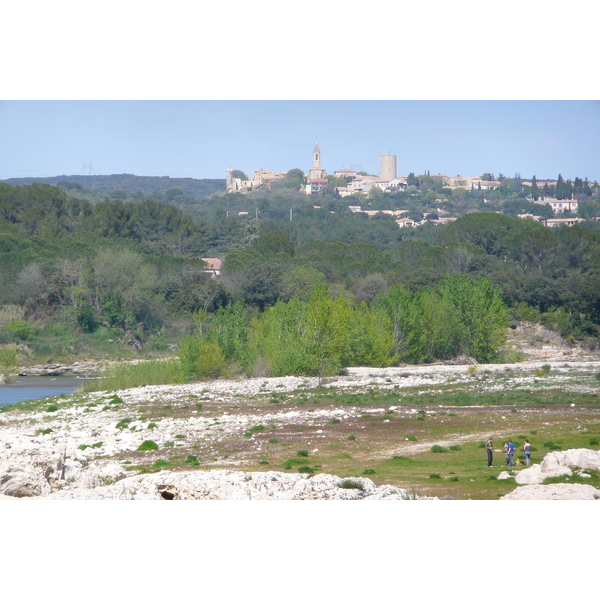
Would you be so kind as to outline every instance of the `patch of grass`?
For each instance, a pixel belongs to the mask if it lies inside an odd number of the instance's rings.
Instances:
[[[148,424],[147,429],[151,430],[156,428],[159,426],[156,423],[152,422]]]
[[[436,473],[433,473],[429,475],[430,480],[431,479],[441,479],[441,475]]]
[[[373,469],[369,469],[371,468],[363,470],[362,474],[367,475],[371,475],[376,474],[376,471]]]
[[[559,450],[563,449],[561,445],[557,445],[554,441],[548,441],[543,443],[543,447],[547,448],[551,451]]]
[[[115,427],[122,430],[128,428],[129,424],[129,423],[133,422],[131,418],[126,418],[117,423]]]
[[[267,429],[264,425],[260,424],[247,430],[244,434],[245,437],[251,437],[256,433],[258,433],[266,430]]]
[[[449,447],[449,450],[454,451],[460,451],[462,449],[461,446],[457,445],[454,445]]]
[[[307,450],[301,450],[296,453],[298,454],[296,455],[305,457],[309,456],[309,451]]]
[[[272,438],[268,440],[268,443],[278,443],[279,441],[279,440],[275,438]]]
[[[413,435],[409,435],[407,436],[406,436],[405,440],[410,441],[418,441],[417,437]]]
[[[352,441],[356,440],[356,436],[352,434],[350,435],[346,438],[346,439],[350,441]]]
[[[156,359],[143,361],[136,364],[120,364],[107,370],[103,377],[95,380],[89,380],[85,382],[83,388],[83,392],[102,391],[113,391],[149,385],[174,384],[185,383],[185,377],[179,359],[165,360]]]
[[[286,460],[284,463],[284,468],[288,469],[299,465],[307,464],[310,462],[306,459],[294,458],[293,458]]]
[[[154,469],[155,468],[161,469],[165,467],[172,466],[171,463],[165,460],[161,459],[158,459],[153,465]]]
[[[57,405],[53,404],[53,405],[48,406],[45,411],[46,412],[55,412],[59,410],[59,408]]]
[[[108,404],[112,405],[119,404],[123,404],[124,402],[118,395],[114,395],[110,397],[112,398],[111,399]]]
[[[361,481],[354,479],[343,479],[337,486],[343,489],[356,489],[364,491],[364,485]]]
[[[45,429],[39,430],[36,432],[36,435],[45,435],[49,434],[53,432],[53,429],[49,428]]]

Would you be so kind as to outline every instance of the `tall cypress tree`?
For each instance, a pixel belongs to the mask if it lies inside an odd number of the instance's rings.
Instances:
[[[538,199],[540,196],[540,194],[535,174],[532,179],[531,194],[534,201]]]
[[[563,199],[564,197],[564,182],[561,174],[559,174],[555,190],[555,195],[556,199]]]

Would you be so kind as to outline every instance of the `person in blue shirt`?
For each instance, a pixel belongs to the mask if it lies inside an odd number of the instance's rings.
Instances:
[[[508,462],[510,466],[515,466],[514,457],[515,447],[512,441],[513,440],[509,440],[508,445]]]

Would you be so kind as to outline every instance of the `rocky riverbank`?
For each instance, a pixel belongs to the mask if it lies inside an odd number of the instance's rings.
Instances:
[[[284,377],[213,381],[180,385],[140,387],[111,394],[100,392],[75,395],[78,400],[42,403],[37,411],[12,411],[0,414],[0,498],[105,499],[426,499],[433,497],[425,493],[421,497],[400,487],[377,485],[367,477],[339,477],[325,473],[289,473],[277,471],[251,471],[240,459],[244,456],[259,456],[262,452],[277,447],[275,435],[300,444],[316,457],[335,441],[324,430],[338,428],[341,436],[365,430],[365,416],[382,414],[381,427],[386,428],[384,409],[342,404],[315,406],[279,405],[279,397],[316,388],[318,379],[302,377]],[[536,388],[535,373],[541,371],[542,363],[510,365],[439,365],[386,368],[352,368],[347,374],[322,383],[331,390],[393,391],[400,394],[397,406],[390,406],[398,420],[417,418],[417,408],[401,405],[401,390],[423,388],[425,393],[436,395],[432,389],[462,381],[488,389]],[[600,469],[594,450],[570,450],[569,454],[550,453],[541,464],[506,476],[534,491],[540,499],[552,486],[539,484],[547,477]],[[570,387],[578,393],[598,392],[592,376],[574,388],[568,374],[580,371],[591,373],[600,370],[600,362],[553,363],[551,386]],[[369,447],[370,456],[417,453],[429,448],[432,443],[459,444],[473,437],[448,431],[445,438],[422,443],[395,441],[394,447]],[[572,497],[593,498],[598,490],[570,488]],[[146,453],[139,448],[150,440],[163,453]],[[154,467],[154,472],[139,472],[140,461]],[[174,471],[166,460],[176,461],[180,467]],[[271,430],[278,434],[255,434]]]

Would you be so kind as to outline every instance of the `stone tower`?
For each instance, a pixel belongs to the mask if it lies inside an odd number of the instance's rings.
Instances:
[[[380,176],[381,180],[388,181],[396,178],[397,174],[396,169],[396,155],[384,155],[380,157]]]

